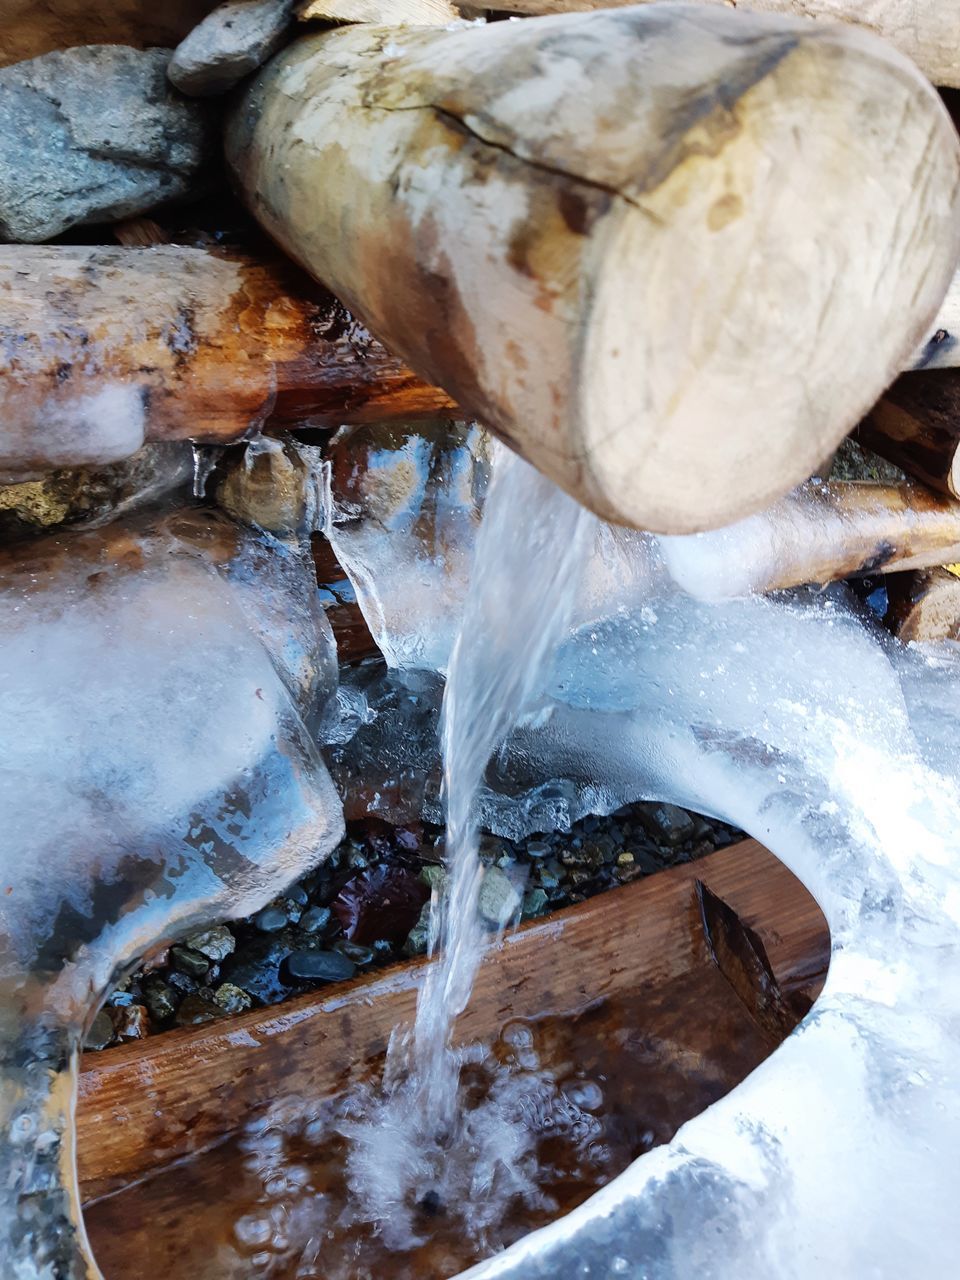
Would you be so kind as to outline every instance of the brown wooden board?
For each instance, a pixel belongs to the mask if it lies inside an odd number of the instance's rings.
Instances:
[[[426,959],[197,1028],[170,1031],[150,1039],[83,1057],[78,1115],[79,1174],[87,1200],[94,1199],[177,1160],[211,1147],[277,1098],[333,1095],[384,1053],[392,1028],[411,1019]],[[778,860],[752,840],[602,895],[525,926],[491,946],[482,964],[471,1002],[457,1024],[457,1037],[464,1041],[488,1038],[513,1017],[531,1018],[574,1013],[600,1001],[652,989],[684,974],[716,967],[703,928],[697,881],[707,885],[762,942],[770,968],[782,992],[818,993],[830,950],[826,922],[812,897]]]

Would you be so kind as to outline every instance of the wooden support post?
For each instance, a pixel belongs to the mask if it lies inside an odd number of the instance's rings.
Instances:
[[[752,12],[771,12],[799,17],[853,23],[887,39],[913,60],[936,85],[960,87],[960,8],[943,0],[850,0],[731,0],[693,0],[695,2],[733,7],[745,16]],[[564,13],[647,3],[651,0],[498,0],[496,7],[501,10],[528,15]]]
[[[643,7],[448,30],[354,27],[302,38],[271,62],[237,106],[228,127],[228,160],[252,210],[290,254],[331,287],[389,345],[563,487],[607,519],[671,533],[714,527],[765,505],[810,474],[917,352],[945,294],[960,252],[957,135],[937,95],[904,57],[858,30],[713,9]]]
[[[334,298],[281,258],[270,262],[176,246],[150,248],[0,246],[0,349],[5,355],[0,387],[0,479],[23,480],[50,468],[114,461],[135,452],[145,440],[191,439],[215,444],[240,439],[270,418],[284,424],[338,426],[343,422],[431,416],[453,407],[445,393],[426,385],[375,340]]]
[[[872,410],[858,429],[858,436],[863,444],[941,492],[960,498],[960,373],[953,370],[936,370],[905,375],[897,380]]]

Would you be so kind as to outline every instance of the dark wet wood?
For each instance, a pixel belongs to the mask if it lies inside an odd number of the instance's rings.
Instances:
[[[904,374],[892,385],[858,429],[858,436],[863,444],[941,492],[960,497],[960,485],[955,471],[960,443],[960,371],[948,368]]]
[[[322,534],[314,534],[311,539],[311,549],[323,606],[333,629],[340,661],[349,663],[380,655],[380,650],[370,632],[357,600],[354,588],[338,561],[330,543]]]
[[[412,1019],[425,959],[196,1029],[179,1030],[83,1058],[78,1116],[80,1177],[89,1200],[184,1157],[209,1147],[255,1115],[264,1104],[285,1097],[324,1097],[338,1092],[384,1052],[392,1028]],[[703,927],[696,882],[707,885],[761,941],[779,989],[788,997],[799,990],[815,996],[826,969],[830,945],[825,920],[811,896],[788,870],[756,842],[749,841],[606,894],[528,925],[491,947],[481,968],[471,1003],[457,1024],[457,1036],[465,1040],[489,1037],[511,1018],[553,1016],[585,1010],[599,1000],[622,998],[715,966]],[[737,993],[752,1022],[769,1034],[747,991]]]
[[[884,620],[897,636],[905,642],[946,640],[960,641],[960,576],[945,568],[936,568],[911,574],[894,575],[888,582],[888,609]]]
[[[97,410],[90,430],[68,433],[81,401],[120,386],[143,410],[146,439],[223,443],[239,439],[268,420],[281,425],[335,427],[342,423],[415,418],[451,411],[449,396],[423,382],[385,348],[327,292],[279,255],[270,260],[175,245],[152,247],[0,246],[0,350],[4,355],[4,376],[0,385],[0,470],[12,474],[124,456],[114,443],[117,425],[105,410]]]

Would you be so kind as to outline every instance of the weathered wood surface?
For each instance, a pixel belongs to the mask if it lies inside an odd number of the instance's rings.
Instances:
[[[960,249],[957,135],[939,97],[906,58],[858,30],[705,8],[641,7],[452,30],[354,27],[302,38],[276,57],[235,110],[228,132],[228,156],[247,202],[277,241],[340,296],[389,345],[575,496],[606,518],[670,533],[714,527],[765,505],[807,476],[874,402],[896,372],[912,363],[951,281]]]
[[[215,6],[218,0],[114,0],[104,4],[92,3],[88,0],[0,0],[0,66],[76,45],[103,43],[130,44],[142,48],[155,46],[172,47]]]
[[[885,620],[899,638],[905,642],[948,641],[960,641],[960,576],[946,568],[940,567],[893,579],[889,589],[889,608]]]
[[[320,1097],[341,1090],[358,1070],[384,1052],[393,1026],[412,1020],[426,959],[216,1023],[139,1042],[83,1058],[78,1116],[79,1171],[86,1198],[93,1198],[179,1158],[204,1149],[251,1117],[266,1103],[284,1097]],[[753,840],[611,892],[528,925],[491,947],[483,963],[471,1001],[456,1027],[461,1040],[491,1035],[511,1017],[575,1011],[602,997],[634,991],[710,963],[695,886],[700,879],[763,939],[769,964],[785,997],[817,994],[830,949],[825,921],[812,897],[782,864]]]
[[[863,444],[939,491],[960,498],[960,372],[944,369],[905,374],[892,385],[859,427],[858,436]]]
[[[111,461],[134,452],[144,440],[190,439],[211,443],[240,439],[267,420],[333,427],[344,422],[416,417],[450,410],[449,397],[425,384],[368,333],[332,296],[283,259],[268,261],[171,245],[154,247],[0,247],[0,350],[5,354],[0,389],[0,471],[8,480],[22,479],[52,467]]]
[[[672,546],[668,540],[664,550],[670,571],[682,587],[701,599],[721,599],[780,590],[807,583],[824,584],[853,576],[924,569],[960,560],[960,502],[939,496],[920,484],[876,485],[867,483],[810,481],[759,514],[687,544]]]
[[[928,332],[906,367],[910,369],[929,370],[944,368],[954,368],[960,365],[960,272],[952,281],[938,313]]]
[[[935,84],[960,87],[960,9],[948,0],[692,0],[696,3],[723,5],[746,15],[751,12],[769,12],[830,22],[837,21],[855,24],[888,40],[914,61]],[[648,0],[498,0],[496,7],[501,10],[528,15],[566,13],[652,2]]]
[[[441,25],[456,20],[460,15],[450,0],[303,0],[299,7],[299,17],[304,20],[322,20],[351,23],[387,23],[398,26],[413,25]]]

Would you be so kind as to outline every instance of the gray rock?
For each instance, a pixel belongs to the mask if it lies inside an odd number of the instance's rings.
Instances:
[[[166,983],[157,975],[152,975],[143,983],[143,999],[150,1015],[155,1021],[161,1024],[173,1018],[177,1009],[177,996],[174,989]]]
[[[185,94],[204,97],[226,92],[265,62],[284,42],[292,21],[294,5],[293,0],[233,0],[217,8],[195,27],[176,49],[169,65],[168,75],[172,83]]]
[[[546,913],[549,902],[546,892],[541,888],[535,888],[524,894],[522,902],[521,919],[526,920],[538,917]]]
[[[113,1022],[108,1012],[101,1010],[95,1017],[85,1038],[83,1048],[88,1051],[99,1051],[111,1044],[115,1035]]]
[[[417,923],[410,931],[402,947],[403,954],[411,959],[426,954],[428,945],[431,909],[431,904],[428,900],[423,906]]]
[[[653,839],[672,848],[693,836],[695,832],[693,820],[685,810],[667,803],[649,803],[637,807],[637,817],[644,828]]]
[[[188,937],[185,941],[184,945],[193,951],[199,953],[215,963],[220,963],[235,950],[236,941],[233,935],[227,927],[222,925],[217,925]]]
[[[277,932],[285,927],[287,923],[287,912],[278,905],[269,905],[253,916],[251,922],[258,930],[266,933]]]
[[[0,69],[0,207],[0,239],[36,242],[50,239],[72,226],[133,216],[169,199],[192,195],[207,186],[217,143],[215,121],[200,104],[180,97],[165,78],[169,52],[161,49],[139,50],[119,45],[93,45],[54,52]]]
[[[315,933],[326,929],[330,923],[332,914],[329,907],[320,907],[314,906],[304,912],[299,922],[300,928],[307,933]]]
[[[177,1025],[183,1027],[201,1025],[223,1016],[224,1011],[220,1005],[199,994],[192,994],[185,998],[177,1011],[176,1020]]]
[[[284,966],[286,976],[295,982],[340,981],[350,978],[355,974],[355,963],[340,952],[330,951],[296,951],[287,957]]]
[[[479,914],[487,925],[499,929],[504,928],[517,914],[521,905],[521,894],[503,870],[495,865],[485,871],[479,892],[478,905]]]
[[[210,963],[206,956],[192,950],[188,947],[179,945],[171,948],[170,953],[170,960],[175,969],[195,979],[205,978],[210,968]]]

